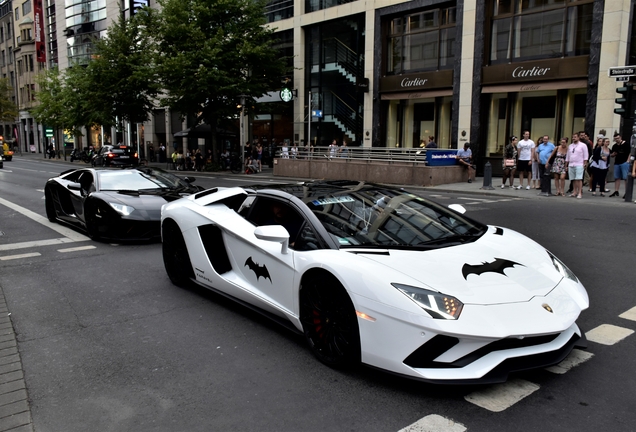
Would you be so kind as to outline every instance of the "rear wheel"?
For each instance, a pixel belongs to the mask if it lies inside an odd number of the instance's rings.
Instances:
[[[50,222],[55,222],[56,220],[56,214],[53,201],[52,193],[49,187],[45,191],[45,205],[46,213],[47,217]]]
[[[331,367],[339,367],[355,364],[360,361],[360,343],[358,322],[354,306],[346,291],[335,277],[326,274],[310,276],[301,286],[300,295],[300,317],[306,339],[314,355],[322,362]]]
[[[175,285],[183,287],[187,286],[194,275],[186,244],[180,229],[174,221],[170,220],[166,220],[163,224],[162,229],[162,249],[164,265],[169,278]]]

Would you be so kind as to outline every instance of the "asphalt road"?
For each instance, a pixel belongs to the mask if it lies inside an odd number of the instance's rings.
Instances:
[[[35,431],[398,431],[405,428],[414,431],[563,431],[634,430],[636,398],[636,346],[632,332],[636,329],[636,312],[619,317],[636,306],[632,272],[635,253],[636,206],[609,201],[583,202],[565,199],[507,199],[425,189],[418,193],[444,203],[462,203],[472,217],[486,223],[509,227],[531,237],[559,256],[581,279],[589,292],[591,308],[583,313],[578,324],[591,337],[587,351],[579,351],[559,372],[540,370],[514,375],[507,384],[494,386],[438,386],[406,380],[364,367],[351,371],[330,370],[313,358],[302,338],[217,295],[199,289],[185,290],[172,286],[163,269],[160,244],[123,245],[93,242],[75,232],[57,231],[28,212],[44,217],[43,187],[46,179],[61,172],[61,163],[16,158],[0,171],[0,282],[16,333]],[[237,184],[245,179],[198,175],[197,183],[207,187]],[[0,430],[9,417],[3,417],[0,397]],[[3,247],[28,242],[23,248]],[[17,255],[23,258],[1,259]]]

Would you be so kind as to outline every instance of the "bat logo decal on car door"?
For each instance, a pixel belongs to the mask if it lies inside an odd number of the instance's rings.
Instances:
[[[257,278],[257,282],[262,276],[264,279],[269,279],[271,284],[272,281],[270,275],[266,266],[257,264],[253,260],[251,256],[245,261],[244,267],[246,266],[255,273]]]

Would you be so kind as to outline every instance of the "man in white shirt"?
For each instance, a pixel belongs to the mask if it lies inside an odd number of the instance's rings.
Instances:
[[[532,170],[532,162],[535,158],[535,142],[529,139],[530,133],[527,129],[523,134],[523,139],[517,143],[518,156],[517,165],[517,170],[519,173],[520,184],[516,189],[522,189],[523,185],[523,180],[527,173],[527,184],[526,189],[530,190],[530,182]]]

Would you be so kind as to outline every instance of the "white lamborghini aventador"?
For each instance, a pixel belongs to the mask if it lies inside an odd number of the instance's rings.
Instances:
[[[510,229],[483,225],[464,216],[461,212],[446,208],[400,189],[355,182],[316,182],[263,188],[213,188],[162,206],[163,258],[168,276],[177,286],[195,282],[257,310],[303,334],[316,357],[331,367],[358,362],[416,379],[460,383],[505,381],[510,372],[556,364],[565,358],[575,346],[585,346],[585,337],[575,322],[588,303],[588,295],[577,277],[554,255],[530,239]]]

